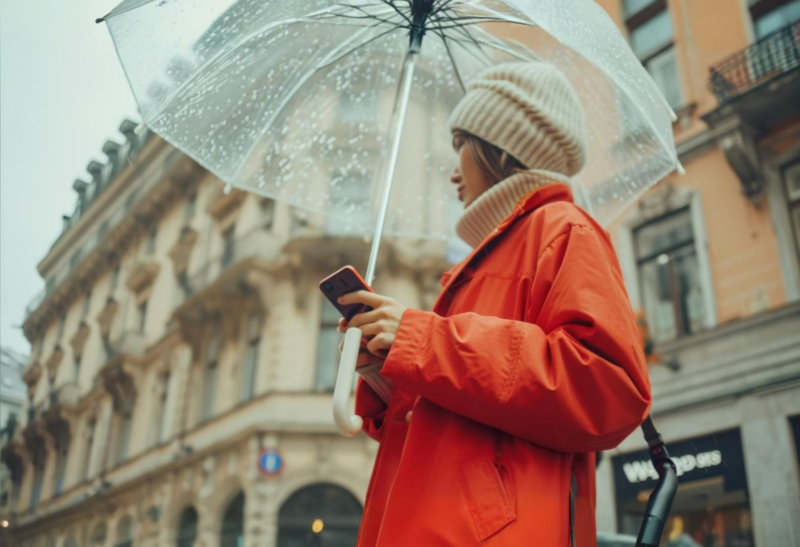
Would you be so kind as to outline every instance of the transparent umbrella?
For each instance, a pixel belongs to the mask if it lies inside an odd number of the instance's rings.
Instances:
[[[460,208],[446,181],[453,162],[446,117],[465,91],[465,83],[487,66],[509,60],[546,60],[561,70],[576,88],[586,112],[589,146],[587,167],[573,180],[579,202],[605,224],[652,185],[679,165],[670,128],[673,113],[606,13],[590,0],[126,0],[100,21],[106,21],[146,125],[230,185],[327,215],[339,231],[371,235],[373,243],[365,279],[371,284],[383,232],[412,237],[447,237],[454,223],[446,213]],[[348,332],[335,395],[335,422],[344,434],[356,434],[362,421],[346,412],[360,331]]]

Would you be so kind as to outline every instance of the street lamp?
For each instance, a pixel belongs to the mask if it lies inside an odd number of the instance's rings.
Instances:
[[[2,528],[8,528],[10,523],[9,522],[8,520],[3,520],[0,522],[0,526],[2,526]]]

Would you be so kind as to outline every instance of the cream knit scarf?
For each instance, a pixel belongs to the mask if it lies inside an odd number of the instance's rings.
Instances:
[[[456,226],[456,232],[458,236],[473,248],[477,247],[497,226],[511,214],[520,200],[528,194],[541,187],[552,184],[561,183],[569,185],[569,178],[559,173],[542,170],[530,170],[517,173],[497,183],[482,194],[465,209]]]

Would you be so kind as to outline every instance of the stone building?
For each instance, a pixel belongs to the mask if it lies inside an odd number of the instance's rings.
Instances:
[[[345,439],[335,431],[330,411],[337,353],[336,314],[323,307],[317,281],[346,262],[363,268],[369,246],[362,238],[338,237],[319,218],[299,218],[288,206],[238,190],[227,192],[220,182],[161,139],[127,121],[120,126],[126,144],[105,143],[106,163],[90,162],[91,182],[75,181],[78,205],[39,268],[47,290],[30,305],[23,329],[32,343],[32,355],[23,375],[28,386],[27,417],[1,455],[15,480],[11,505],[11,532],[19,545],[242,545],[275,545],[305,545],[311,536],[327,542],[354,543],[377,443],[363,436]],[[430,305],[443,264],[439,243],[410,247],[386,246],[381,270],[393,272],[377,279],[375,287],[417,306]]]
[[[26,386],[22,380],[22,375],[27,363],[27,358],[7,348],[0,348],[0,451],[13,436],[20,422],[25,401]],[[0,466],[0,547],[8,546],[8,528],[10,524],[14,477],[6,466]]]
[[[654,418],[678,462],[682,480],[667,533],[674,539],[687,532],[700,545],[774,546],[800,545],[800,485],[798,439],[800,416],[800,99],[800,0],[717,0],[710,2],[671,0],[597,0],[630,38],[630,43],[677,113],[674,129],[678,152],[687,175],[668,177],[611,229],[634,308],[643,312],[655,357],[651,369]],[[636,433],[604,458],[598,472],[598,522],[600,529],[636,532],[647,494],[655,486],[641,434]]]
[[[336,316],[323,306],[315,282],[342,263],[363,267],[367,247],[361,238],[337,237],[323,221],[300,218],[287,206],[241,192],[224,193],[221,183],[161,140],[127,122],[120,127],[126,144],[106,143],[107,163],[89,163],[90,182],[77,181],[78,206],[39,268],[47,289],[30,307],[24,326],[33,351],[24,375],[28,388],[27,416],[0,454],[15,481],[11,497],[11,533],[19,545],[223,545],[353,544],[377,445],[362,436],[344,439],[331,427],[330,408]],[[610,227],[632,302],[647,328],[654,396],[653,415],[679,464],[682,480],[667,533],[672,540],[688,534],[699,544],[780,546],[800,543],[800,335],[800,102],[800,0],[598,0],[619,26],[676,111],[675,139],[687,175],[669,177]],[[602,457],[598,472],[597,518],[600,531],[632,533],[636,530],[654,481],[639,432]],[[430,309],[446,254],[441,245],[398,242],[386,248],[376,288],[409,305]]]

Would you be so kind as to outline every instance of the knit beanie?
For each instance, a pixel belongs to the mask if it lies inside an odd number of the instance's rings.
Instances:
[[[468,91],[455,108],[450,117],[451,130],[462,130],[486,141],[509,153],[529,169],[540,169],[571,176],[579,172],[585,164],[587,154],[585,113],[576,93],[565,76],[553,66],[542,61],[504,63],[490,68],[482,73],[469,84]]]

